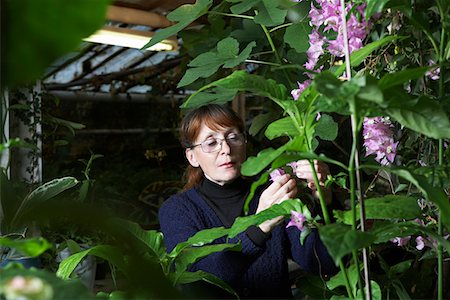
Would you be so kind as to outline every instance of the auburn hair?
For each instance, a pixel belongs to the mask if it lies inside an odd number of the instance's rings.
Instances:
[[[195,143],[197,138],[200,133],[203,124],[214,130],[219,130],[222,128],[237,128],[242,134],[245,130],[245,126],[243,121],[229,106],[216,104],[208,104],[192,110],[185,115],[181,122],[180,129],[180,142],[185,149],[189,148]],[[202,169],[199,167],[196,168],[188,165],[184,175],[184,179],[186,183],[184,187],[184,191],[199,184],[202,180],[204,175]]]

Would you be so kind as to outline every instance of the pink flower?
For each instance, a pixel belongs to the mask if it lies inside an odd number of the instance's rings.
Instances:
[[[375,160],[383,165],[388,165],[394,161],[396,154],[397,147],[398,143],[394,141],[393,132],[393,127],[394,127],[388,118],[380,117],[376,117],[372,118],[365,118],[363,124],[363,134],[364,144],[366,151],[366,156],[374,154],[376,155]]]
[[[295,101],[297,101],[301,94],[304,90],[305,89],[311,84],[311,80],[307,80],[302,83],[301,83],[297,81],[298,89],[293,89],[291,92],[291,94]]]
[[[427,71],[425,75],[431,79],[432,80],[439,80],[440,76],[440,68],[438,67],[431,70],[432,71]],[[428,65],[431,66],[435,64],[435,62],[434,61],[430,59],[428,62]]]
[[[270,173],[270,177],[272,181],[276,181],[282,176],[287,173],[283,170],[284,169],[279,168],[274,170]]]
[[[301,213],[295,211],[291,211],[291,219],[289,223],[287,224],[286,228],[293,226],[297,227],[298,230],[303,231],[304,229],[304,222],[306,221],[306,217]]]
[[[415,240],[416,242],[416,246],[417,250],[421,250],[425,247],[425,243],[424,240],[422,236],[418,236]]]

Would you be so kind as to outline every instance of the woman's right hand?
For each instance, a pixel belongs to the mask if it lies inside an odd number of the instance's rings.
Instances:
[[[291,178],[290,174],[284,174],[271,184],[261,195],[256,213],[258,213],[270,207],[275,204],[278,204],[288,199],[296,198],[295,197],[297,194],[297,185],[295,179]],[[285,218],[282,215],[273,219],[266,221],[259,225],[260,229],[267,234],[269,232]]]

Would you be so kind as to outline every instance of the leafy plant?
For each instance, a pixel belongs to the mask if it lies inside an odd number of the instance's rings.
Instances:
[[[187,52],[193,57],[180,85],[196,90],[183,104],[181,108],[190,108],[213,102],[226,103],[239,93],[257,95],[268,114],[254,121],[250,131],[253,135],[264,129],[265,137],[275,142],[276,148],[268,148],[247,159],[241,170],[243,175],[251,176],[267,170],[272,171],[298,159],[321,160],[331,164],[349,181],[341,185],[349,189],[347,211],[335,211],[336,221],[332,222],[321,195],[320,202],[325,225],[318,228],[321,238],[342,271],[327,284],[336,294],[351,298],[360,297],[364,292],[367,298],[381,298],[392,291],[370,280],[369,262],[370,251],[393,246],[392,242],[404,238],[415,239],[417,248],[422,247],[422,238],[427,241],[431,252],[422,254],[412,247],[411,252],[418,258],[437,258],[437,298],[443,299],[443,261],[450,253],[449,243],[446,239],[450,225],[449,180],[440,170],[448,170],[450,134],[448,76],[450,53],[449,0],[430,1],[264,1],[227,0],[217,5],[207,0],[176,9],[169,16],[175,25],[159,32],[146,46],[151,46],[159,40],[180,31],[184,25],[205,14],[209,22],[198,33],[222,32],[219,39],[205,38],[201,52],[195,47],[199,37],[184,40]],[[344,160],[322,153],[320,145],[338,137],[343,129],[338,130],[336,118],[349,119],[351,140],[349,145],[339,145],[338,151],[343,150]],[[398,297],[421,297],[397,282],[391,284]],[[232,41],[234,55],[221,55],[222,41]],[[202,68],[208,63],[204,58],[223,58],[205,73]],[[189,38],[195,29],[186,28],[179,34]],[[396,263],[398,272],[406,271],[409,264]],[[345,266],[342,259],[350,255],[350,267]],[[392,278],[392,271],[385,265],[387,278]],[[255,44],[249,44],[249,36],[254,37]],[[254,185],[263,184],[266,176]],[[244,63],[237,67],[236,58]],[[370,158],[376,153],[376,163]],[[361,156],[361,147],[367,153]],[[331,182],[339,182],[336,176]],[[189,14],[191,7],[196,13]],[[227,65],[236,67],[228,70]]]

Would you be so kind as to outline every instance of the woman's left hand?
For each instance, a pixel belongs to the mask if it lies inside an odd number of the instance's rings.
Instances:
[[[312,169],[309,160],[299,160],[296,164],[296,176],[300,179],[306,180],[308,186],[312,191],[315,199],[319,199],[318,189],[314,181],[314,177]],[[331,203],[332,199],[331,191],[329,188],[325,188],[325,181],[330,173],[328,165],[320,161],[314,160],[314,166],[322,193],[322,194],[327,205]]]

